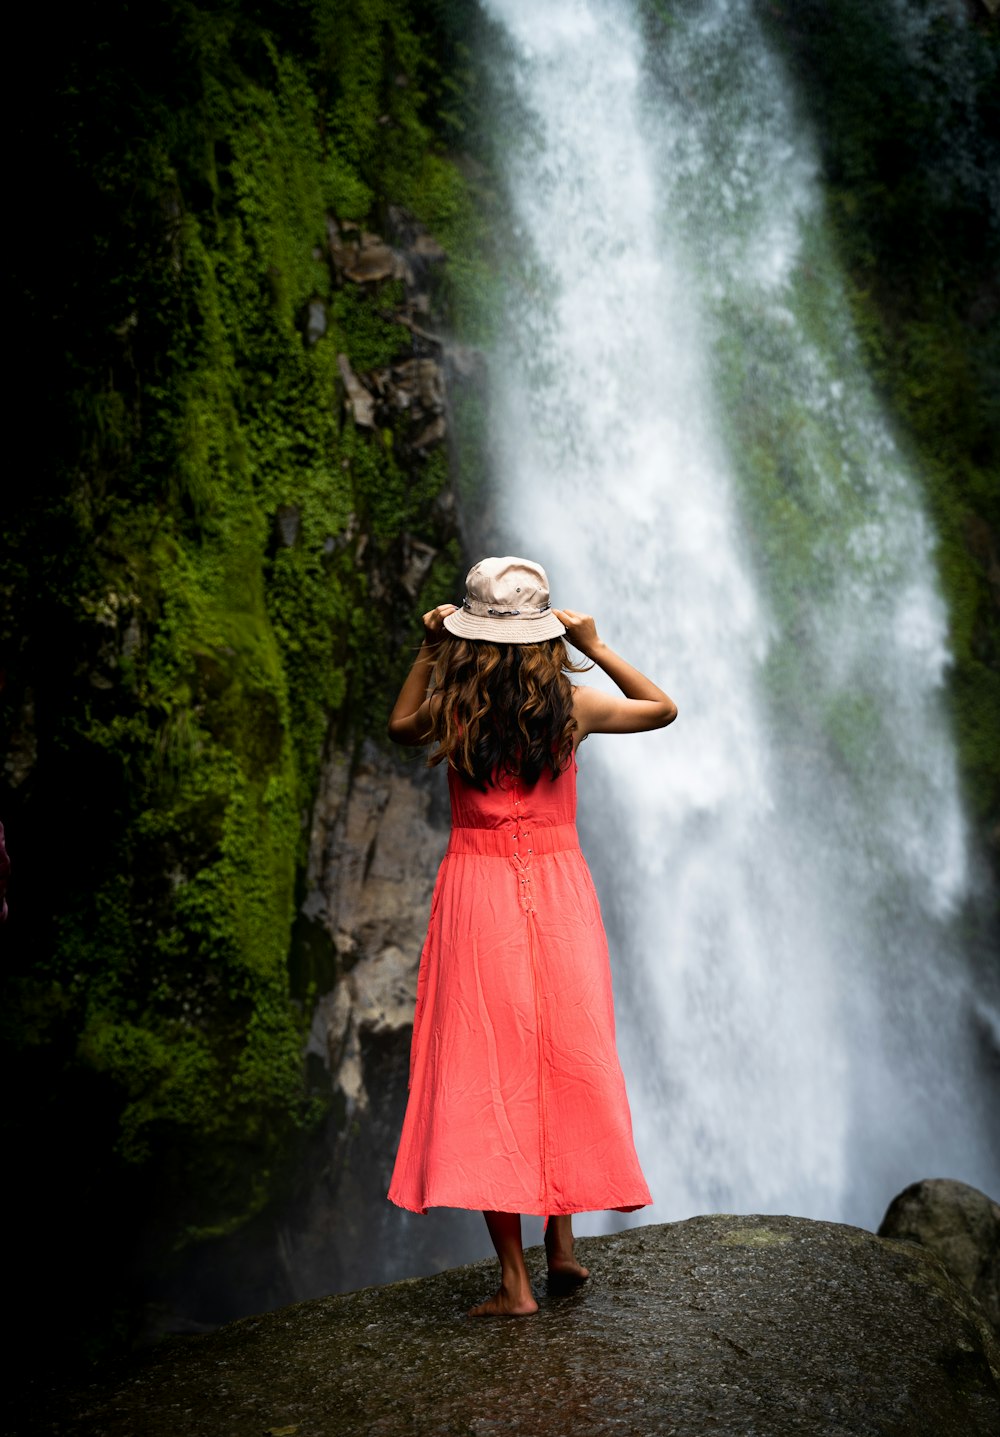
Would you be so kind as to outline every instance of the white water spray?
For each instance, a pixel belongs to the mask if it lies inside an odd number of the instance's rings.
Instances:
[[[493,423],[503,542],[547,563],[557,602],[593,611],[606,638],[660,680],[680,705],[680,720],[663,735],[590,739],[581,755],[581,830],[596,871],[614,952],[620,1040],[639,1148],[657,1205],[640,1220],[667,1220],[710,1209],[785,1211],[875,1225],[893,1193],[917,1177],[950,1175],[994,1191],[999,1184],[969,1027],[970,981],[953,919],[968,890],[966,839],[942,697],[947,625],[915,484],[870,391],[824,236],[813,148],[746,0],[686,6],[647,56],[631,6],[603,0],[492,0],[485,6],[509,35],[508,177],[520,263],[510,278],[503,340],[493,358]]]

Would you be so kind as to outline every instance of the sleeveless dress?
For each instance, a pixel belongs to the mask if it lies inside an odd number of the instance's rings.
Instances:
[[[449,769],[452,830],[433,893],[429,927],[421,958],[411,1050],[408,1103],[388,1198],[399,1206],[419,1213],[438,1206],[546,1215],[610,1209],[629,1212],[652,1202],[636,1156],[624,1082],[617,1055],[608,949],[597,899],[575,828],[576,758],[554,780],[546,773],[530,788],[513,779],[482,794]]]

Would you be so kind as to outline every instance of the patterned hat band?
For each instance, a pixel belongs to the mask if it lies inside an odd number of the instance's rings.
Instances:
[[[491,607],[487,603],[471,598],[467,594],[461,607],[469,613],[481,617],[518,617],[528,620],[541,618],[550,611],[550,605],[546,604],[542,607],[533,607],[528,609]]]

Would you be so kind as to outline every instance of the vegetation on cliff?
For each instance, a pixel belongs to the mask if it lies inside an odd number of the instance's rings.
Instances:
[[[1000,874],[1000,572],[1000,72],[1000,15],[978,0],[964,7],[933,0],[910,0],[885,13],[857,0],[802,0],[767,7],[767,18],[800,87],[803,112],[815,129],[822,157],[827,208],[845,272],[857,329],[869,367],[923,482],[938,538],[938,563],[949,612],[953,667],[950,690],[968,803]]]
[[[238,1224],[266,1201],[290,1145],[315,1114],[301,1065],[303,1008],[290,991],[287,955],[309,810],[326,733],[374,729],[404,655],[421,580],[435,594],[451,588],[459,554],[441,439],[415,447],[405,413],[360,429],[343,405],[341,356],[362,373],[417,354],[395,279],[353,283],[336,270],[328,244],[332,215],[368,231],[421,222],[455,253],[459,285],[440,280],[433,302],[446,311],[475,286],[468,187],[444,153],[463,125],[462,61],[445,6],[406,0],[280,0],[260,4],[162,0],[136,7],[107,0],[64,16],[43,41],[38,19],[22,20],[21,53],[46,56],[23,80],[16,151],[22,193],[36,196],[15,257],[17,400],[26,466],[9,484],[4,505],[4,817],[16,876],[7,935],[4,1035],[20,1098],[7,1108],[7,1157],[26,1180],[14,1224],[73,1274],[67,1319],[101,1332],[109,1310],[123,1313],[128,1273],[109,1281],[103,1263],[160,1263],[169,1249]],[[43,1235],[37,1223],[37,1193],[73,1195],[59,1231]],[[411,542],[427,557],[413,585],[402,587]]]

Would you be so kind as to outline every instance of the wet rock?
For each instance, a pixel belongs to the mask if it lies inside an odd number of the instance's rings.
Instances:
[[[400,584],[409,597],[415,600],[438,552],[436,548],[409,535],[403,535],[403,548]]]
[[[338,367],[346,392],[346,406],[357,427],[372,429],[375,425],[375,400],[355,374],[346,355],[338,354]]]
[[[457,378],[464,380],[474,380],[480,383],[485,382],[486,372],[486,361],[482,351],[466,346],[452,345],[448,351],[448,361],[450,369]]]
[[[137,612],[133,612],[128,618],[123,633],[121,643],[121,653],[123,659],[131,661],[137,656],[141,649],[143,640],[142,630]]]
[[[425,449],[441,442],[447,435],[445,375],[442,366],[436,359],[423,356],[404,360],[368,376],[368,380],[378,397],[379,405],[387,417],[393,413],[408,415],[410,427],[409,445],[413,450]]]
[[[447,258],[446,252],[413,214],[402,206],[390,205],[388,211],[389,233],[392,240],[399,250],[424,263],[433,265],[444,262]]]
[[[370,283],[402,277],[403,272],[401,263],[388,245],[377,243],[372,236],[365,236],[366,244],[358,249],[343,267],[346,277],[357,283]]]
[[[92,656],[87,676],[90,686],[101,693],[114,689],[119,681],[119,667],[122,659],[133,660],[142,646],[142,629],[140,621],[140,601],[135,593],[110,589],[100,596],[81,598],[81,606],[92,622]]]
[[[448,258],[444,250],[412,215],[398,207],[391,207],[389,219],[393,243],[336,217],[328,216],[328,247],[335,274],[340,283],[351,282],[369,287],[378,302],[379,287],[385,280],[403,280],[404,296],[379,311],[382,317],[410,331],[412,341],[411,353],[391,365],[360,376],[354,373],[345,354],[337,358],[346,393],[345,407],[356,425],[363,428],[393,427],[396,417],[404,413],[409,418],[409,433],[398,436],[417,462],[427,450],[443,442],[447,435],[444,341],[435,331],[432,290],[434,269]]]
[[[365,956],[343,976],[333,991],[320,999],[314,1014],[309,1049],[322,1058],[347,1102],[349,1113],[366,1112],[369,1106],[368,1089],[372,1076],[365,1072],[365,1048],[372,1046],[365,1041],[403,1034],[407,1039],[413,1019],[417,965],[412,955],[391,944],[378,953]]]
[[[291,958],[296,992],[314,997],[307,1049],[310,1083],[329,1100],[328,1115],[303,1145],[293,1178],[280,1202],[238,1232],[194,1249],[158,1294],[151,1331],[184,1331],[327,1293],[358,1289],[382,1274],[386,1279],[430,1273],[482,1255],[490,1249],[481,1214],[442,1212],[423,1217],[401,1213],[385,1199],[405,1107],[417,971],[437,868],[449,834],[447,783],[443,770],[428,771],[419,754],[384,753],[367,743],[357,755],[332,741],[322,766],[310,828],[305,893]]]
[[[931,1251],[945,1265],[952,1277],[977,1298],[995,1329],[1000,1332],[1000,1206],[978,1189],[954,1180],[931,1179],[917,1182],[906,1189],[892,1201],[878,1230],[881,1237],[918,1243]]]
[[[310,840],[304,916],[326,929],[338,955],[342,973],[334,989],[319,998],[308,1048],[328,1066],[333,1087],[347,1098],[349,1113],[358,1103],[367,1108],[367,1077],[363,1068],[360,1049],[366,1035],[385,1036],[388,1030],[400,1033],[408,1044],[416,993],[416,977],[435,875],[447,840],[447,825],[431,813],[433,777],[423,769],[410,776],[369,744],[355,766],[344,752],[333,751],[323,767]]]
[[[419,431],[412,441],[413,448],[419,450],[430,448],[442,442],[446,436],[447,428],[445,417],[442,415],[437,417]]]
[[[321,299],[315,298],[309,302],[306,315],[305,336],[307,344],[312,347],[325,335],[328,325],[326,306]]]
[[[445,403],[445,384],[442,368],[434,358],[421,357],[404,361],[394,365],[388,373],[388,388],[395,406],[400,409],[413,409],[423,413],[438,413],[443,411]]]
[[[327,224],[327,233],[330,256],[338,275],[355,283],[367,285],[375,284],[391,279],[406,279],[407,269],[404,258],[379,236],[353,226],[348,222],[342,223],[330,215]]]
[[[342,224],[335,216],[328,214],[326,223],[327,229],[327,246],[330,258],[336,271],[341,272],[349,250],[349,242],[345,237],[345,233],[354,227],[348,220]]]
[[[164,1345],[109,1383],[94,1383],[31,1412],[35,1425],[64,1435],[226,1437],[285,1429],[299,1437],[523,1435],[527,1437],[744,1437],[992,1437],[1000,1423],[1000,1350],[981,1312],[930,1253],[853,1228],[792,1217],[714,1215],[579,1242],[592,1280],[570,1297],[545,1294],[541,1248],[527,1254],[542,1306],[533,1318],[473,1321],[463,1314],[495,1286],[495,1264],[489,1261],[424,1279],[309,1302]]]
[[[428,233],[425,231],[416,235],[413,242],[413,251],[422,258],[436,262],[444,262],[447,258],[447,253],[439,243]]]
[[[298,505],[284,504],[278,506],[275,515],[275,536],[279,547],[292,548],[296,547],[299,541],[301,530],[301,510]]]
[[[333,1098],[330,1116],[305,1155],[300,1191],[281,1214],[268,1276],[269,1292],[284,1292],[284,1301],[363,1286],[376,1270],[392,1276],[431,1272],[490,1250],[481,1215],[438,1212],[426,1218],[401,1213],[385,1200],[405,1107],[416,980],[434,881],[449,831],[446,774],[427,770],[420,754],[395,758],[368,744],[357,758],[334,746],[324,761],[312,822],[302,923],[307,926],[311,943],[333,954],[333,979],[323,987],[319,971],[312,978],[320,993],[312,1017],[308,1046],[311,1067]],[[237,1252],[227,1296],[247,1311],[238,1270],[243,1258]],[[193,1303],[187,1292],[184,1310],[200,1318],[218,1309]],[[410,539],[410,557],[416,564],[429,558]]]
[[[432,816],[430,786],[440,775],[430,774],[421,766],[408,773],[372,745],[366,743],[356,764],[344,750],[334,749],[324,763],[311,832],[305,908],[311,917],[320,919],[332,935],[347,933],[357,958],[380,951],[391,941],[401,946],[421,946],[435,874],[448,838],[448,826],[442,815]]]

